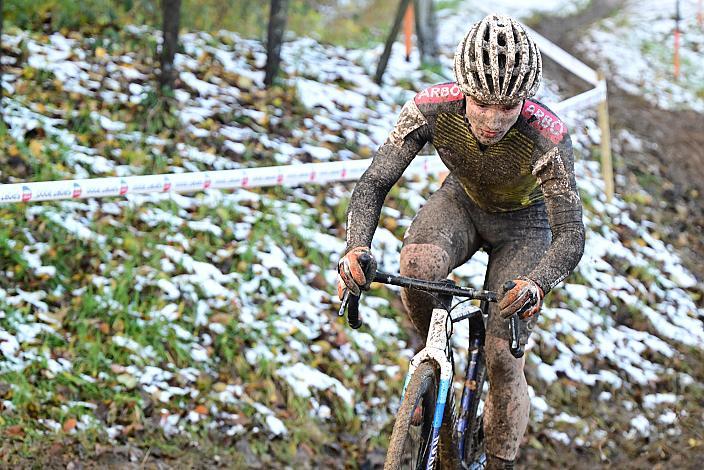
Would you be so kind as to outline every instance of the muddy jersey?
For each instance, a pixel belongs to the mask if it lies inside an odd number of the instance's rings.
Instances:
[[[446,166],[459,181],[466,194],[481,209],[488,212],[509,212],[544,203],[553,235],[550,247],[537,268],[526,275],[538,283],[546,293],[572,271],[582,256],[584,241],[584,227],[582,223],[582,207],[576,186],[571,141],[565,124],[544,105],[536,101],[526,100],[516,123],[498,143],[484,148],[475,138],[465,117],[465,97],[454,82],[426,88],[404,105],[396,125],[355,187],[348,210],[347,231],[347,249],[357,246],[371,246],[371,241],[386,194],[425,144],[432,143]]]

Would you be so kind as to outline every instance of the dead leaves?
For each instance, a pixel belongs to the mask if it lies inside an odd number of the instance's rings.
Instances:
[[[5,428],[3,434],[8,437],[15,438],[22,438],[25,436],[25,432],[22,426],[20,425],[13,425]]]

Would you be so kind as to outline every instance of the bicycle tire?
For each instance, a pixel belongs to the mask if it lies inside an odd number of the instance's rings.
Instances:
[[[468,419],[468,426],[464,435],[465,442],[464,444],[465,452],[464,467],[469,469],[476,470],[483,469],[485,461],[485,448],[483,424],[483,414],[478,414],[478,407],[481,400],[484,383],[486,379],[486,366],[483,352],[481,353],[477,374],[477,389],[479,393],[475,394],[470,405],[470,411]]]
[[[384,465],[384,470],[419,469],[426,460],[432,438],[432,426],[439,385],[436,369],[430,362],[422,362],[413,373],[409,381],[399,409],[397,413]],[[419,403],[423,404],[422,420],[419,425],[411,425],[411,419]]]

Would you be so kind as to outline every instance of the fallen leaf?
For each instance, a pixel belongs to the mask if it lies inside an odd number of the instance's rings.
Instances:
[[[64,422],[63,427],[63,432],[68,433],[77,427],[77,420],[74,418],[69,418]]]
[[[117,382],[123,385],[128,389],[133,389],[137,384],[137,379],[133,376],[130,374],[124,373],[126,374],[121,374],[116,377]]]
[[[6,436],[15,437],[24,437],[25,433],[21,426],[19,425],[14,425],[6,428],[4,432]]]

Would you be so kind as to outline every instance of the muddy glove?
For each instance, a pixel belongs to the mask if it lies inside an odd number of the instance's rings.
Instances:
[[[500,313],[502,317],[507,318],[511,316],[516,312],[521,319],[527,319],[532,317],[540,311],[544,294],[542,289],[533,281],[527,278],[522,278],[506,282],[503,287],[504,294],[499,303]]]
[[[368,247],[355,247],[343,256],[338,263],[338,283],[337,287],[339,299],[343,298],[344,289],[348,288],[351,294],[358,296],[360,295],[361,290],[367,290],[374,278],[376,271],[376,262]],[[365,266],[360,265],[359,257],[363,254],[367,254],[370,260]]]

